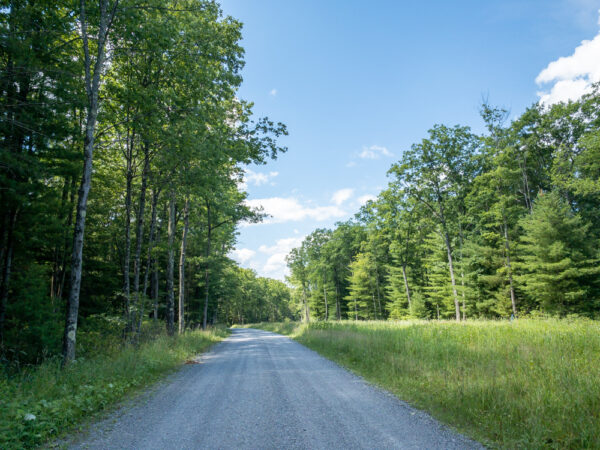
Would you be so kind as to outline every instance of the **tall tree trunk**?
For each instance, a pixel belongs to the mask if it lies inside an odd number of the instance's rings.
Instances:
[[[124,221],[125,229],[125,243],[123,267],[123,286],[124,312],[126,324],[126,333],[132,332],[132,326],[133,320],[131,310],[130,283],[130,266],[131,244],[131,209],[133,169],[132,166],[132,148],[129,144],[130,140],[128,136],[127,153],[126,189],[125,202],[125,217]]]
[[[310,322],[310,311],[307,299],[306,290],[306,289],[303,283],[303,300],[305,312],[305,322],[308,323]]]
[[[452,253],[452,247],[451,247],[449,235],[444,224],[444,235],[447,252],[452,288],[455,307],[456,321],[461,321],[460,306],[456,286]]]
[[[189,196],[185,198],[184,211],[184,226],[182,234],[182,239],[180,251],[179,270],[179,293],[178,316],[178,331],[180,335],[185,331],[185,324],[184,320],[185,312],[185,268],[186,248],[187,236],[189,225]]]
[[[150,272],[154,273],[155,260],[153,254],[156,230],[157,214],[158,190],[152,190],[151,219],[149,237],[148,248],[146,262],[146,268],[144,277],[142,293],[144,297],[147,297],[147,292]],[[157,305],[154,305],[153,320],[157,321]],[[138,322],[138,334],[141,327],[141,320],[142,314],[140,314],[140,319]]]
[[[511,264],[510,253],[510,244],[508,234],[508,228],[505,217],[503,217],[503,223],[505,243],[505,249],[506,257],[505,261],[509,280],[510,292],[513,315],[517,318],[516,300],[514,287],[513,282],[512,268]]]
[[[167,307],[166,328],[169,335],[174,335],[174,246],[175,230],[176,226],[175,222],[176,218],[175,209],[175,193],[174,188],[171,188],[169,202],[168,236],[168,249],[167,272]]]
[[[206,331],[207,324],[207,320],[209,297],[209,263],[211,248],[211,235],[212,231],[211,224],[211,212],[210,203],[207,202],[207,225],[208,223],[207,232],[206,259],[205,276],[205,298],[203,312],[203,318],[202,329]]]
[[[67,309],[63,342],[63,366],[69,364],[75,357],[76,337],[82,269],[82,258],[87,201],[91,184],[92,166],[96,123],[97,119],[100,82],[101,73],[104,67],[106,38],[118,6],[118,0],[115,1],[111,12],[107,11],[108,0],[100,0],[100,18],[98,30],[97,49],[97,54],[92,76],[92,65],[89,52],[89,48],[85,0],[80,0],[80,20],[84,54],[85,86],[87,101],[86,109],[87,115],[84,142],[84,162],[81,181],[79,189],[73,241],[71,264],[71,288],[67,303]]]
[[[137,316],[133,316],[133,324],[141,324],[144,308],[144,300],[140,297],[140,285],[141,257],[144,227],[144,218],[146,197],[147,183],[149,172],[149,144],[146,140],[144,143],[144,165],[142,175],[139,200],[139,204],[136,222],[136,248],[134,256],[134,284],[133,289],[135,302],[134,307],[137,311]],[[135,330],[138,331],[140,327],[138,325],[134,325]]]

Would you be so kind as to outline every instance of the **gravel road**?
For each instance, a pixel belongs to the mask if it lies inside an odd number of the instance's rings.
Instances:
[[[281,335],[253,329],[235,329],[231,336],[199,359],[199,364],[188,365],[153,390],[90,428],[89,432],[70,444],[70,448],[95,449],[189,449],[201,448],[222,449],[281,449],[294,448],[311,449],[396,448],[449,449],[482,448],[480,444],[467,439],[442,425],[426,414],[411,407],[303,346]]]

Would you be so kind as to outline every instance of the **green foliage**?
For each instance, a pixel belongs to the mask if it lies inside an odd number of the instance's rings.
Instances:
[[[13,287],[20,295],[19,301],[9,304],[7,314],[9,318],[5,340],[11,344],[5,350],[7,354],[7,363],[11,366],[11,370],[24,364],[39,363],[47,356],[57,354],[60,348],[62,333],[61,321],[63,304],[54,304],[48,295],[45,284],[48,275],[46,269],[34,263],[29,266],[27,271],[15,274]]]
[[[542,313],[562,316],[574,313],[596,318],[600,313],[600,289],[598,262],[600,255],[600,174],[599,155],[600,97],[598,85],[593,92],[574,102],[546,107],[535,104],[510,124],[505,124],[508,115],[505,110],[482,104],[481,113],[487,129],[486,135],[475,136],[468,127],[436,125],[429,132],[427,137],[411,147],[390,170],[391,181],[375,200],[362,207],[353,220],[339,224],[332,230],[317,230],[306,238],[289,264],[292,283],[311,299],[309,316],[323,320],[324,293],[331,292],[343,300],[340,317],[359,319],[457,318],[462,320],[474,317],[497,318]]]
[[[372,260],[368,254],[362,252],[357,254],[353,261],[349,266],[351,273],[349,280],[349,295],[346,297],[349,307],[348,317],[365,319],[374,318],[376,313],[375,298],[375,283],[373,277],[373,265]]]
[[[244,269],[231,265],[219,277],[220,281],[214,292],[216,296],[225,300],[218,305],[218,314],[224,322],[231,324],[241,324],[262,321],[270,321],[275,322],[286,320],[297,319],[299,315],[294,306],[290,290],[287,285],[280,281],[256,276],[255,272],[250,269]]]
[[[578,214],[573,213],[565,201],[555,191],[539,196],[534,206],[533,213],[522,221],[524,232],[520,267],[523,274],[519,276],[524,291],[530,296],[537,299],[542,310],[551,313],[562,315],[575,311],[590,314],[598,310],[598,275],[600,271],[593,244],[589,237],[589,224],[584,223]]]
[[[240,184],[245,164],[264,164],[287,150],[277,141],[288,133],[284,124],[253,116],[252,103],[239,97],[244,53],[240,21],[224,16],[218,3],[211,0],[149,1],[142,5],[126,0],[105,2],[114,17],[107,32],[107,61],[99,70],[98,109],[91,188],[87,205],[78,317],[82,343],[77,349],[85,356],[103,342],[107,322],[128,340],[139,340],[140,326],[150,311],[156,322],[168,316],[169,299],[181,295],[188,325],[234,320],[231,304],[241,305],[239,293],[247,283],[261,300],[240,307],[241,315],[256,320],[280,320],[291,316],[287,287],[239,270],[227,255],[234,247],[239,223],[260,221],[264,214],[248,207]],[[82,24],[86,26],[92,67],[97,59],[102,2],[38,1],[11,2],[0,11],[0,30],[4,37],[0,52],[0,350],[2,363],[11,369],[23,364],[38,363],[60,352],[66,300],[70,290],[71,258],[87,119],[93,116],[85,100],[94,97],[87,89]],[[167,212],[172,205],[175,213],[171,225]]]

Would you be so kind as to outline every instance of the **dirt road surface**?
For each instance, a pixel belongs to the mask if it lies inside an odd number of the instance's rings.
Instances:
[[[127,404],[104,420],[91,426],[89,431],[70,444],[70,448],[85,449],[302,449],[379,449],[396,448],[419,449],[468,449],[482,446],[448,429],[423,412],[413,409],[390,394],[374,387],[330,361],[284,336],[255,329],[235,329],[231,336],[200,358],[198,364],[187,365],[150,392]]]

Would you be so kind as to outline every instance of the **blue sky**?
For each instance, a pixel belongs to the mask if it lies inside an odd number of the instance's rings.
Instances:
[[[221,0],[224,13],[242,21],[246,64],[239,96],[255,102],[255,114],[286,123],[291,134],[280,142],[290,149],[276,161],[248,168],[246,183],[251,206],[261,206],[273,216],[260,225],[241,226],[237,248],[231,255],[245,267],[254,268],[259,275],[282,279],[286,273],[284,256],[315,228],[332,227],[336,221],[349,219],[367,199],[376,195],[387,183],[386,171],[410,145],[420,140],[435,123],[470,125],[478,133],[483,127],[477,111],[483,97],[492,104],[508,108],[514,117],[540,98],[547,102],[576,97],[587,89],[591,81],[600,81],[599,0],[468,0],[410,2],[406,1],[302,0]]]

